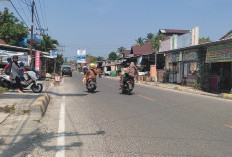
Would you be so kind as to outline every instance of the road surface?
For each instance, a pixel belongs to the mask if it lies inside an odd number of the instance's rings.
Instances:
[[[148,157],[232,157],[232,101],[216,98],[185,93],[153,87],[138,85],[137,84],[132,95],[122,95],[118,89],[118,83],[115,79],[98,78],[98,85],[96,93],[88,93],[85,87],[82,83],[82,75],[74,73],[72,77],[65,77],[60,86],[49,93],[53,95],[52,101],[45,116],[39,125],[40,129],[40,134],[33,142],[30,155],[35,156],[59,156],[74,157],[91,156],[108,157],[112,156],[119,157],[141,156]]]

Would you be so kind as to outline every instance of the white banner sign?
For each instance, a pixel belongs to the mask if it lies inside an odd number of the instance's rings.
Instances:
[[[86,63],[86,50],[77,50],[77,62],[80,63]]]

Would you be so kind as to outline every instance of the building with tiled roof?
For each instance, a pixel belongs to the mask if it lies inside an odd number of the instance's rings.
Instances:
[[[124,50],[123,52],[124,56],[127,56],[131,54],[131,50]]]
[[[132,46],[131,49],[131,54],[138,55],[139,56],[152,54],[153,52],[152,48],[151,50],[150,42],[149,42],[147,43],[146,43],[142,46]]]

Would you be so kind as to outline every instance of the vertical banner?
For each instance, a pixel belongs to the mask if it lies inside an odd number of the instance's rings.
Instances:
[[[35,52],[35,70],[38,71],[39,71],[40,67],[40,52]]]
[[[86,63],[86,50],[77,50],[77,63]]]

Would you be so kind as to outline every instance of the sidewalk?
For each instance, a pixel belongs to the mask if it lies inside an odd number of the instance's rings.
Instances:
[[[44,88],[42,93],[34,93],[30,90],[25,90],[24,93],[20,94],[14,91],[9,92],[0,94],[0,148],[1,146],[0,152],[0,156],[12,156],[12,153],[18,156],[23,156],[22,148],[28,147],[26,146],[29,145],[28,140],[32,139],[37,129],[37,125],[40,119],[40,110],[39,106],[34,105],[37,100],[46,93],[49,87],[49,81],[43,80],[43,86]]]
[[[222,98],[227,99],[231,99],[232,101],[232,94],[225,93],[221,93],[219,94],[206,92],[199,90],[192,88],[194,87],[182,86],[177,84],[167,83],[153,82],[139,81],[135,83],[137,83],[137,84],[149,86],[162,88],[172,90],[180,91],[194,94],[201,95],[209,96],[214,97]],[[104,78],[108,78],[117,80],[120,78],[118,77],[104,76]]]

